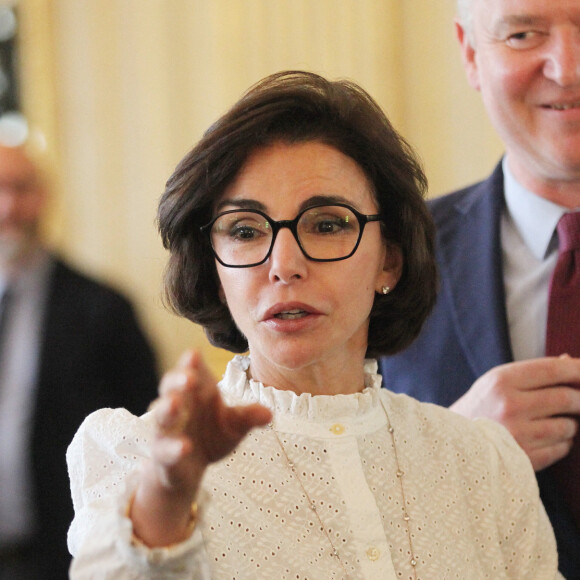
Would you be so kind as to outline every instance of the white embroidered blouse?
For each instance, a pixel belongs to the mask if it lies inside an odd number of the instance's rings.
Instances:
[[[274,411],[274,423],[280,442],[269,427],[252,431],[232,454],[207,469],[199,496],[200,516],[191,539],[173,547],[148,549],[132,540],[131,522],[124,514],[135,485],[140,463],[148,454],[148,442],[154,430],[151,414],[138,418],[123,410],[104,409],[90,415],[80,427],[67,453],[76,516],[69,531],[69,547],[74,557],[71,579],[101,579],[324,580],[349,578],[359,580],[397,580],[414,578],[396,459],[382,401],[392,424],[410,519],[408,523],[417,560],[415,571],[418,579],[558,579],[555,539],[538,495],[535,477],[529,461],[506,430],[489,420],[469,421],[447,410],[383,390],[375,361],[366,361],[366,390],[352,395],[314,396],[278,390],[245,378],[250,359],[237,355],[229,365],[219,388],[229,404],[260,402]],[[322,531],[302,487],[314,503],[328,535]],[[295,465],[299,481],[291,470],[284,452]],[[332,554],[330,540],[339,553],[339,559]]]

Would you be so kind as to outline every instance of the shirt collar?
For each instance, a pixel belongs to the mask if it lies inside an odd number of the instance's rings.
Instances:
[[[559,220],[568,210],[529,191],[518,182],[511,171],[506,156],[502,163],[504,178],[504,193],[506,204],[506,211],[525,244],[538,260],[544,260],[554,248],[553,238],[555,229]]]
[[[23,288],[42,284],[45,278],[48,274],[54,263],[54,258],[46,249],[39,247],[31,255],[25,265],[22,265],[18,272],[9,277],[5,272],[0,271],[0,297],[8,286],[15,289],[17,293],[21,292]]]

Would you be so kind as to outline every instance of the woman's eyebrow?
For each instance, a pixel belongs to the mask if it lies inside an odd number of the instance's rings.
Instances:
[[[315,195],[303,201],[300,205],[297,213],[314,206],[323,205],[346,204],[352,206],[356,205],[353,201],[339,195],[332,195]],[[268,207],[261,202],[253,199],[245,198],[234,198],[220,201],[216,208],[216,212],[218,213],[228,206],[243,209],[259,210],[263,212],[267,213]]]
[[[259,210],[265,212],[267,208],[264,204],[256,200],[243,198],[237,198],[231,199],[223,200],[217,204],[216,210],[217,212],[221,211],[224,207],[229,206],[233,206],[240,209],[250,209]]]
[[[304,201],[300,206],[299,211],[318,205],[329,205],[340,204],[355,205],[352,200],[347,199],[342,196],[338,195],[316,195]]]

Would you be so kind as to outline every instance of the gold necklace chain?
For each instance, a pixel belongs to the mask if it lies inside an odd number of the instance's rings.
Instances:
[[[403,483],[404,476],[404,472],[400,467],[395,438],[395,431],[393,427],[388,413],[379,394],[379,399],[387,420],[387,429],[391,437],[397,471],[396,470],[396,475],[399,482],[403,505],[402,504],[403,520],[405,522],[406,530],[409,546],[409,554],[410,558],[409,563],[412,567],[413,577],[414,580],[418,580],[416,566],[417,568],[418,560],[417,555],[415,554],[410,522],[411,522],[411,518],[407,509],[408,504]]]
[[[399,483],[402,499],[403,519],[409,544],[410,554],[410,558],[409,563],[412,569],[413,579],[418,580],[417,572],[416,568],[418,563],[417,557],[414,551],[413,539],[411,533],[411,520],[407,507],[407,500],[403,483],[404,476],[404,472],[400,467],[395,439],[395,431],[393,427],[388,413],[379,395],[380,402],[387,419],[387,429],[391,437],[397,471],[396,476]],[[312,500],[301,479],[297,471],[295,464],[291,461],[281,440],[272,422],[268,425],[274,434],[284,457],[291,472],[298,483],[307,501],[310,508],[318,522],[320,529],[326,537],[331,549],[331,556],[337,560],[345,574],[345,578],[348,579],[349,575],[337,549],[333,542],[331,537],[318,512],[317,506],[316,502]]]
[[[337,549],[335,546],[327,529],[324,525],[318,511],[316,503],[311,498],[297,472],[295,464],[291,461],[279,436],[272,423],[270,423],[270,427],[276,438],[290,470],[301,488],[303,493],[307,500],[309,506],[318,521],[320,529],[326,537],[331,548],[331,556],[337,559],[346,576],[344,577],[348,579],[349,575]]]

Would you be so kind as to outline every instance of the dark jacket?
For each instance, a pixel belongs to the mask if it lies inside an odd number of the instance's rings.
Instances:
[[[138,323],[130,303],[116,291],[79,273],[57,260],[51,276],[48,302],[44,324],[36,393],[31,446],[36,515],[39,526],[33,550],[46,580],[67,580],[70,560],[66,544],[66,535],[73,516],[73,511],[65,455],[67,448],[83,419],[94,410],[105,407],[124,407],[137,414],[142,414],[156,395],[158,378],[154,353]]]

